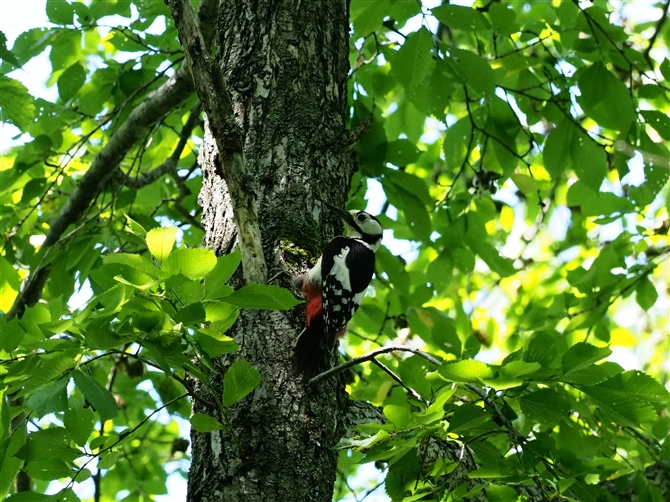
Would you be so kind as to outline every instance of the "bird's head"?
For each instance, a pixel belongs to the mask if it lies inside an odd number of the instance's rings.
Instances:
[[[369,244],[374,252],[378,248],[382,238],[383,229],[380,223],[376,217],[364,211],[356,210],[346,211],[330,204],[325,203],[327,207],[334,211],[344,221],[346,234],[350,237],[360,239]]]

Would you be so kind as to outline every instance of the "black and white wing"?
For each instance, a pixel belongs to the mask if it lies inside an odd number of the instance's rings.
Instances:
[[[340,236],[331,240],[324,251],[321,265],[322,281],[322,295],[324,318],[324,336],[333,344],[336,334],[345,327],[360,305],[374,273],[375,254],[367,243],[360,240]]]

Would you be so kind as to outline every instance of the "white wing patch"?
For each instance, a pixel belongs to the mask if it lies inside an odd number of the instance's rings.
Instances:
[[[349,273],[349,271],[346,265],[346,258],[351,249],[346,245],[340,252],[340,253],[333,258],[334,262],[333,266],[330,272],[330,275],[334,276],[340,285],[341,283],[343,290],[352,291]]]

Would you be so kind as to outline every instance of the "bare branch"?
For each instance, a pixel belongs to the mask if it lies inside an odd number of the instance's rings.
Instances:
[[[167,0],[188,62],[191,69],[196,90],[207,116],[208,124],[214,137],[221,160],[223,175],[230,195],[233,212],[238,230],[245,282],[264,283],[267,276],[267,267],[265,262],[258,219],[256,198],[244,156],[244,135],[235,120],[231,99],[225,86],[223,76],[217,65],[213,64],[199,28],[192,6],[187,0]]]
[[[374,350],[362,356],[350,360],[318,375],[308,381],[308,385],[314,385],[331,377],[339,374],[351,367],[358,364],[375,359],[377,356],[385,353],[401,351],[406,352],[410,352],[420,356],[432,363],[439,366],[441,362],[432,356],[422,351],[403,346],[386,346],[375,350]]]

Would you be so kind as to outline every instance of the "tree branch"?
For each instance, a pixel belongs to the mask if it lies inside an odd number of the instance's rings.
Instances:
[[[171,12],[192,73],[196,90],[207,116],[208,124],[215,140],[221,161],[223,174],[230,196],[241,249],[244,278],[246,282],[264,283],[267,276],[267,267],[265,262],[258,219],[256,198],[244,156],[244,134],[236,122],[231,99],[226,87],[220,69],[212,61],[197,23],[193,8],[187,0],[166,0]]]
[[[485,405],[492,410],[500,422],[508,431],[511,439],[522,445],[527,442],[526,437],[517,430],[509,419],[504,414],[493,400],[489,397],[487,392],[473,384],[465,384],[465,387],[472,392],[476,394],[484,401]]]
[[[647,48],[644,50],[643,55],[652,69],[653,67],[653,62],[650,56],[650,53],[653,48],[655,44],[656,40],[661,32],[668,18],[668,13],[670,5],[670,0],[667,0],[664,5],[662,11],[661,16],[657,23],[653,34],[650,38]]]
[[[95,158],[87,171],[79,181],[58,215],[53,221],[40,251],[45,254],[55,245],[68,227],[79,220],[106,181],[115,173],[117,167],[130,150],[156,122],[183,102],[193,92],[193,82],[186,64],[181,66],[170,79],[153,92],[148,95],[146,99],[130,113],[127,119],[110,138]],[[38,265],[25,279],[19,293],[7,315],[8,321],[16,315],[22,316],[26,306],[31,306],[39,299],[50,269]],[[208,35],[207,42],[211,43],[214,31],[215,18],[212,14],[218,2],[214,0],[201,0],[199,8],[199,18],[204,30]]]
[[[386,346],[375,350],[374,350],[362,356],[349,360],[344,363],[334,367],[329,370],[317,375],[308,381],[308,385],[314,385],[331,377],[339,374],[351,367],[358,364],[375,359],[379,355],[386,353],[399,351],[410,352],[424,358],[433,364],[440,366],[441,362],[432,356],[422,351],[403,346]]]
[[[136,178],[131,178],[120,171],[116,174],[121,178],[124,185],[130,188],[137,189],[147,186],[166,174],[175,170],[183,151],[187,144],[192,132],[199,122],[200,112],[200,102],[193,106],[189,117],[181,132],[179,141],[172,153],[161,165],[150,171]]]
[[[376,359],[372,359],[372,362],[376,365],[383,371],[387,374],[402,387],[407,391],[410,396],[426,405],[426,401],[413,389],[404,384],[398,375],[397,375],[389,368],[387,366]]]

